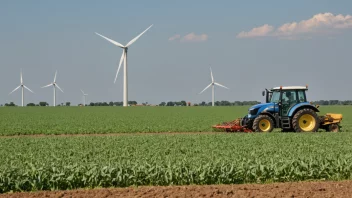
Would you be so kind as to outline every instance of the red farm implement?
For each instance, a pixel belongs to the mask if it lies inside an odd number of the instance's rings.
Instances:
[[[234,132],[247,132],[245,133],[254,132],[250,129],[245,127],[246,126],[241,126],[241,122],[242,120],[243,119],[239,118],[233,121],[228,122],[224,122],[220,124],[214,125],[211,127],[214,128],[214,129],[219,131]]]

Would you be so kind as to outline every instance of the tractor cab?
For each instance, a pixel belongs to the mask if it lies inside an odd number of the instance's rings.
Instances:
[[[277,87],[273,88],[269,91],[270,90],[263,91],[263,96],[266,96],[266,103],[271,103],[278,107],[278,109],[277,114],[278,112],[280,116],[288,116],[289,114],[289,110],[293,108],[295,105],[300,104],[310,104],[307,100],[306,96],[306,92],[309,88],[306,86],[288,86],[284,87],[280,86],[282,87]]]

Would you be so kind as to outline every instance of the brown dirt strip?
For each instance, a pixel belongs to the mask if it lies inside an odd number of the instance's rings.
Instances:
[[[181,135],[179,134],[194,135],[213,134],[223,134],[227,132],[133,132],[127,133],[129,132],[125,133],[111,133],[101,134],[97,133],[87,134],[56,134],[58,135],[52,134],[40,134],[20,135],[0,135],[0,138],[7,138],[26,137],[34,137],[32,138],[39,137],[78,137],[93,136],[91,137],[98,136],[115,136],[144,135]]]
[[[193,185],[187,186],[172,186],[160,187],[156,186],[144,187],[114,188],[96,189],[86,190],[86,189],[62,191],[45,191],[22,193],[18,193],[0,194],[0,198],[29,198],[48,197],[52,198],[85,197],[89,198],[94,197],[98,198],[115,197],[186,197],[233,197],[240,198],[244,197],[263,198],[272,197],[303,198],[323,198],[332,197],[337,198],[352,197],[352,181],[347,181],[333,182],[329,182],[305,182],[285,183],[263,184],[252,184],[230,185],[213,185],[197,186]]]

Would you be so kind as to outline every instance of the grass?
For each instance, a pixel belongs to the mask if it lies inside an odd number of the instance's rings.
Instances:
[[[233,120],[237,118],[246,115],[248,111],[248,106],[240,107],[131,107],[127,108],[119,107],[30,107],[23,108],[19,107],[8,107],[0,108],[0,135],[17,135],[40,134],[91,134],[114,133],[153,132],[199,132],[212,131],[211,126],[220,122]],[[342,124],[344,132],[352,129],[352,106],[326,106],[320,108],[323,113],[330,112],[341,113],[345,116]]]

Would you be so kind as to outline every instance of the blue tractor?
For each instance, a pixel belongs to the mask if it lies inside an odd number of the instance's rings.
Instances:
[[[307,101],[306,92],[308,90],[308,86],[289,86],[283,87],[276,87],[262,92],[263,96],[266,96],[266,103],[255,105],[250,108],[247,115],[242,119],[240,125],[245,128],[255,132],[270,132],[275,128],[280,128],[284,131],[301,132],[314,132],[321,128],[325,129],[328,131],[338,131],[340,128],[339,124],[342,119],[342,114],[328,114],[324,116],[318,116],[317,112],[319,112],[318,107],[313,105]]]

